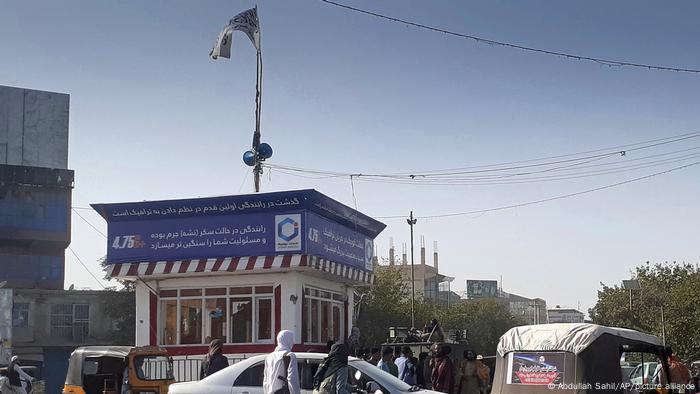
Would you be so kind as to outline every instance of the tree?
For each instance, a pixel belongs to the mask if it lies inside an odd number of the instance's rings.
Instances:
[[[519,323],[511,316],[506,305],[494,299],[466,300],[454,304],[447,308],[441,307],[435,303],[418,298],[414,306],[416,323],[419,329],[433,318],[437,318],[446,334],[450,330],[467,330],[469,341],[474,351],[488,355],[495,354],[496,346],[501,335]],[[389,326],[408,327],[411,322],[410,292],[406,281],[402,278],[400,270],[393,267],[383,266],[375,271],[376,286],[364,290],[357,296],[362,300],[359,304],[360,310],[357,324],[361,331],[363,346],[377,346],[387,340]]]
[[[117,280],[120,284],[120,288],[115,287],[107,288],[101,297],[104,310],[106,315],[115,322],[111,335],[115,344],[131,345],[135,343],[135,325],[136,321],[135,304],[135,283],[131,281]],[[106,257],[100,260],[100,264],[103,268],[107,268]],[[106,275],[104,279],[112,279]]]
[[[700,269],[696,266],[684,263],[662,263],[652,264],[648,262],[635,268],[631,277],[640,281],[641,290],[632,290],[632,308],[630,308],[630,291],[617,286],[605,286],[598,293],[598,302],[589,312],[594,323],[610,326],[616,326],[635,329],[662,337],[664,330],[662,326],[661,311],[663,307],[666,342],[685,360],[695,360],[700,358],[700,285]]]
[[[383,266],[375,271],[375,286],[360,290],[357,296],[360,301],[357,305],[360,309],[357,321],[357,325],[361,332],[362,341],[365,346],[370,345],[375,346],[384,342],[387,338],[389,326],[408,326],[410,322],[410,301],[407,290],[399,270],[392,267]]]

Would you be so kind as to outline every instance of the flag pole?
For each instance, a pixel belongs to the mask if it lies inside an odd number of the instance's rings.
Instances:
[[[254,177],[254,182],[255,192],[260,192],[260,176],[262,172],[261,158],[258,152],[261,134],[260,131],[261,104],[262,94],[262,60],[261,49],[258,49],[256,59],[257,60],[256,67],[256,113],[255,111],[256,120],[255,131],[253,137],[252,150],[255,154],[255,165],[253,169]]]

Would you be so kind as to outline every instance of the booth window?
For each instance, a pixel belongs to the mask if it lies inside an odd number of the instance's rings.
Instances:
[[[194,288],[175,290],[160,290],[161,343],[165,345],[192,344],[207,344],[214,339],[221,339],[226,343],[268,343],[273,342],[274,311],[273,286],[259,286],[255,287],[209,288]]]
[[[304,289],[304,299],[302,307],[303,323],[304,330],[303,335],[303,339],[304,343],[315,344],[323,344],[330,340],[338,341],[343,339],[345,335],[344,325],[345,311],[344,295],[340,293],[306,287]]]

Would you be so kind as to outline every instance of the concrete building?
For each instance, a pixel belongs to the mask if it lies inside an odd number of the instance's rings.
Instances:
[[[0,267],[0,281],[6,281],[5,288],[29,288],[62,289],[64,284],[65,248],[70,244],[70,227],[71,196],[74,174],[67,168],[68,152],[68,128],[69,96],[64,94],[0,86]]]
[[[583,323],[584,321],[585,314],[581,312],[576,309],[568,308],[561,308],[557,305],[555,308],[547,310],[548,322],[551,323]]]
[[[524,324],[547,324],[547,308],[545,300],[538,298],[529,298],[514,294],[503,292],[501,292],[501,300],[507,304],[511,314],[516,318],[521,319]]]
[[[39,368],[48,393],[60,393],[65,379],[70,354],[77,346],[102,345],[128,345],[134,343],[115,343],[115,337],[119,337],[119,321],[132,314],[135,296],[133,292],[52,290],[44,289],[0,289],[0,298],[3,302],[2,311],[11,311],[11,323],[12,353],[20,358],[23,365],[32,365]],[[121,311],[121,319],[110,316],[109,303],[132,305],[132,311]]]
[[[451,290],[451,283],[455,278],[439,273],[439,259],[437,247],[437,242],[434,242],[433,261],[433,265],[426,264],[426,250],[424,240],[421,238],[420,257],[420,261],[414,261],[413,272],[415,295],[416,299],[423,299],[433,301],[445,306],[462,298]],[[389,267],[393,267],[400,270],[401,274],[404,279],[409,295],[412,290],[411,283],[411,265],[408,259],[405,246],[400,261],[397,261],[393,244],[390,248]]]

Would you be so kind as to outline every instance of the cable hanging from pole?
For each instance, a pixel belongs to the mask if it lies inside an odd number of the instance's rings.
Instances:
[[[426,30],[445,34],[474,41],[478,43],[505,47],[535,53],[563,58],[572,60],[587,61],[607,66],[640,68],[659,71],[670,71],[686,73],[700,74],[700,69],[665,66],[614,60],[580,55],[525,46],[502,41],[498,41],[476,36],[456,32],[385,15],[339,3],[329,0],[319,0],[327,4],[355,12],[375,17],[381,19],[404,24]]]

